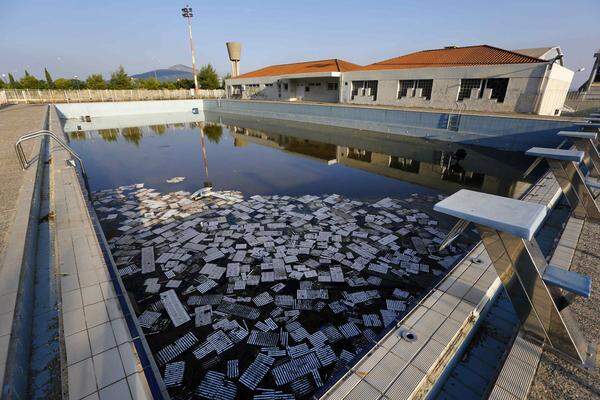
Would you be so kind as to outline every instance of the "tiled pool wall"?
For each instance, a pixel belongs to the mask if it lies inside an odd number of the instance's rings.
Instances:
[[[191,113],[193,108],[197,108],[199,113],[206,111],[310,123],[365,130],[484,146],[515,151],[524,151],[533,146],[556,146],[561,142],[556,133],[562,130],[576,130],[571,121],[562,119],[546,119],[527,117],[443,113],[443,112],[412,111],[396,109],[334,105],[214,99],[216,100],[192,100],[58,104],[57,108],[64,118],[77,118],[81,116],[102,117],[118,115],[125,115],[180,112]]]

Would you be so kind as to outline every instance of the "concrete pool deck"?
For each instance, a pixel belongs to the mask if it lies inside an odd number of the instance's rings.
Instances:
[[[8,206],[2,218],[12,227],[1,231],[7,243],[0,267],[0,380],[2,398],[24,398],[32,396],[67,396],[71,399],[90,398],[113,398],[126,399],[169,398],[160,394],[161,387],[154,378],[153,362],[144,354],[144,339],[139,336],[123,295],[101,249],[101,235],[97,235],[77,171],[67,162],[70,158],[67,152],[44,139],[31,140],[25,148],[33,159],[32,166],[21,172],[14,151],[14,144],[20,135],[32,130],[47,128],[58,134],[63,132],[54,108],[47,117],[47,106],[17,106],[3,109],[0,113],[9,113],[1,126],[6,152],[2,154],[6,167],[2,194]],[[43,150],[50,147],[49,155]]]
[[[22,169],[15,154],[14,147],[15,142],[22,134],[42,128],[43,121],[47,106],[43,105],[30,106],[20,105],[15,105],[0,109],[0,166],[0,185],[2,189],[0,193],[0,254],[3,253],[6,242],[6,234],[10,229],[15,215],[17,198],[24,179],[25,173]],[[34,142],[28,142],[23,146],[27,155],[31,154],[34,148]]]
[[[23,283],[22,270],[29,271],[34,252],[26,247],[34,235],[30,225],[30,214],[35,215],[39,212],[39,201],[35,200],[37,192],[35,187],[38,182],[38,168],[31,168],[26,171],[22,171],[14,151],[14,144],[20,135],[26,132],[25,129],[32,130],[45,128],[47,106],[13,106],[0,109],[0,140],[3,146],[0,152],[2,171],[0,177],[1,192],[0,239],[1,247],[0,254],[0,386],[2,395],[6,394],[5,378],[15,377],[7,367],[28,356],[30,346],[16,346],[13,338],[22,335],[24,340],[28,340],[29,325],[21,316],[31,310],[30,302],[23,300],[23,293],[30,293],[31,281]],[[29,142],[24,148],[26,154],[32,153],[41,154],[43,147],[39,139]],[[24,387],[25,382],[17,380],[11,383],[19,389]]]
[[[131,334],[130,311],[123,307],[126,302],[118,292],[120,281],[114,274],[103,250],[103,236],[98,232],[94,214],[90,214],[83,187],[75,169],[65,163],[69,158],[64,150],[52,149],[52,195],[54,199],[56,232],[61,239],[55,249],[59,267],[62,321],[61,344],[63,348],[63,383],[70,398],[153,398],[144,370],[153,369],[152,362],[139,360],[143,355],[136,354],[137,346],[144,346],[139,337]],[[487,264],[472,263],[469,257],[446,278],[402,323],[419,331],[419,324],[433,323],[438,329],[422,336],[424,341],[406,361],[393,365],[400,374],[393,377],[395,385],[383,384],[393,398],[406,398],[425,395],[438,371],[437,361],[449,359],[447,350],[440,338],[447,339],[448,344],[458,344],[454,340],[461,327],[461,321],[475,325],[469,318],[490,299],[496,280]],[[590,381],[598,378],[597,371],[581,377],[578,370],[571,370],[552,355],[543,354],[530,398],[544,398],[551,391],[556,393],[554,398],[563,398],[574,393],[597,393],[598,387]],[[331,389],[339,394],[348,389],[361,398],[387,398],[380,395],[384,390],[374,389],[367,376],[361,368],[367,364],[373,369],[387,354],[395,355],[393,350],[383,345],[372,352],[379,358],[359,363],[351,373],[355,376],[348,385],[343,381]],[[596,271],[584,271],[598,279],[597,267],[598,225],[587,222],[578,245],[575,268],[596,267]],[[0,292],[1,299],[15,298],[2,304],[0,320],[0,345],[8,347],[11,331],[5,329],[10,325],[16,300],[16,283],[11,293]],[[558,186],[547,176],[547,181],[537,185],[529,194],[529,200],[544,204],[556,201]],[[10,132],[15,138],[21,134],[22,122],[28,120],[35,129],[42,126],[43,114],[32,114],[33,106],[18,107],[23,113]],[[587,334],[597,337],[596,296],[581,308],[581,321],[590,324]],[[467,290],[459,296],[449,293],[458,281],[465,281]],[[34,186],[36,181],[30,177],[36,168],[32,167],[23,174],[21,181]],[[0,384],[4,375],[6,352],[0,346]],[[0,271],[0,289],[17,281],[5,281],[6,267],[5,263]],[[443,324],[437,315],[431,320],[422,317],[428,314],[441,314],[450,324]],[[428,348],[437,350],[439,355],[427,354],[420,349],[425,348],[425,342],[431,342]],[[51,129],[61,131],[55,115],[50,118]],[[3,229],[9,239],[17,234],[18,225],[9,231]],[[8,209],[19,221],[19,209]],[[465,310],[456,306],[463,303],[473,309]],[[578,386],[581,392],[571,392],[571,386]],[[9,138],[5,148],[14,150]],[[563,378],[567,383],[559,388],[557,384]],[[454,320],[459,313],[463,320]],[[474,299],[467,298],[470,291]],[[387,370],[383,373],[396,374]],[[337,399],[343,396],[329,396]]]
[[[102,237],[98,236],[94,226],[94,215],[88,207],[86,192],[75,169],[66,162],[72,157],[64,150],[57,148],[53,151],[53,190],[56,231],[56,252],[62,304],[62,329],[61,336],[64,341],[64,353],[63,367],[66,373],[66,387],[70,399],[79,399],[95,395],[101,398],[140,399],[153,398],[145,370],[149,375],[154,375],[153,363],[143,359],[137,351],[144,351],[144,340],[136,334],[135,321],[131,318],[128,300],[105,257],[102,247]],[[50,127],[52,131],[63,134],[56,112],[52,109],[50,117]]]

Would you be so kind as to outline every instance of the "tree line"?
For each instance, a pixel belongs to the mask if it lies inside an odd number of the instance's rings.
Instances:
[[[122,65],[117,70],[111,73],[110,79],[106,80],[101,74],[91,74],[84,81],[76,78],[61,78],[53,79],[46,67],[44,70],[44,79],[39,79],[32,75],[26,70],[23,77],[17,81],[11,73],[9,73],[6,80],[0,79],[0,89],[41,89],[71,90],[88,89],[94,90],[113,89],[117,90],[132,89],[147,89],[151,90],[166,89],[194,89],[194,79],[180,79],[176,81],[162,82],[154,77],[146,79],[136,79],[129,76]],[[211,64],[207,64],[202,67],[197,75],[198,80],[198,84],[201,89],[218,89],[224,87],[224,80],[229,78],[229,74],[220,80],[215,70]]]

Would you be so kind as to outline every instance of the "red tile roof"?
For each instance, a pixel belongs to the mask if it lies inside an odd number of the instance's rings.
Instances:
[[[537,58],[487,45],[476,45],[478,46],[458,47],[452,47],[440,49],[420,51],[368,65],[359,69],[366,70],[404,69],[415,68],[440,67],[470,66],[477,65],[511,64],[534,63],[541,63],[546,61]]]
[[[231,79],[252,78],[271,76],[276,76],[308,73],[331,72],[344,72],[359,69],[361,66],[343,60],[335,59],[329,59],[327,60],[322,60],[296,63],[276,65],[270,66],[240,75]]]

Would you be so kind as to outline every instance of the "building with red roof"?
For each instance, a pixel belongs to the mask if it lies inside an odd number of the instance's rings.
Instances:
[[[353,104],[390,106],[452,110],[456,112],[471,111],[513,113],[529,113],[545,115],[559,115],[561,111],[573,77],[573,72],[562,65],[562,54],[559,48],[526,49],[511,51],[487,45],[461,47],[451,46],[439,49],[419,51],[362,66],[338,59],[323,60],[270,66],[240,75],[227,81],[228,96],[232,97],[274,100],[336,102]]]

